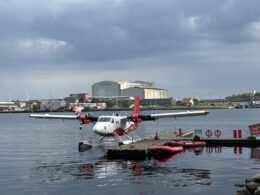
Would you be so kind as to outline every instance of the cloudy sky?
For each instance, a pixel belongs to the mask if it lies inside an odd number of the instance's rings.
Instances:
[[[44,0],[0,0],[0,68],[0,101],[6,101],[10,98],[15,99],[25,100],[28,94],[30,99],[39,98],[60,98],[66,96],[70,93],[87,92],[91,93],[91,85],[96,82],[104,80],[141,80],[154,82],[157,88],[168,89],[171,95],[179,99],[184,97],[211,98],[218,98],[238,93],[249,92],[254,89],[260,92],[260,0],[242,0]]]

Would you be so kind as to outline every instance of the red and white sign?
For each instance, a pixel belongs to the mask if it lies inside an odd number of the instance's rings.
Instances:
[[[209,128],[205,133],[207,137],[211,137],[212,136],[212,132]]]
[[[251,132],[251,136],[257,137],[255,136],[260,136],[260,123],[257,124],[254,124],[249,126],[250,132]]]
[[[217,137],[220,137],[221,135],[221,131],[218,129],[214,131],[214,135]]]

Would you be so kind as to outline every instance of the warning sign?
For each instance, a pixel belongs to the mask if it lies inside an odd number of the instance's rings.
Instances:
[[[214,131],[214,135],[217,137],[220,137],[221,135],[221,131],[218,129]]]
[[[212,136],[212,132],[209,128],[205,133],[205,134],[207,137],[211,137]]]

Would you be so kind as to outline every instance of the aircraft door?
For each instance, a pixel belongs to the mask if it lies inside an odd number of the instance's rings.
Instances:
[[[124,119],[120,119],[120,127],[124,129],[125,129],[126,125],[126,118],[122,118]]]

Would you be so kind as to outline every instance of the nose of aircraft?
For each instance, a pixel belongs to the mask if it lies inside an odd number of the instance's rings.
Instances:
[[[93,127],[93,132],[101,135],[105,134],[106,130],[106,125],[98,123],[96,123]]]

